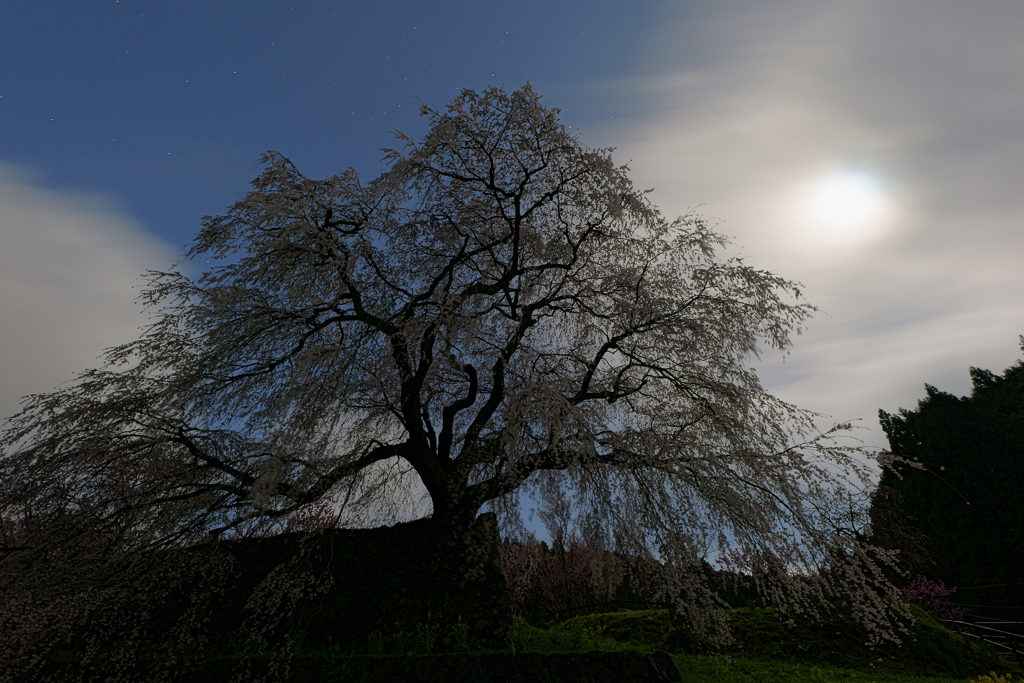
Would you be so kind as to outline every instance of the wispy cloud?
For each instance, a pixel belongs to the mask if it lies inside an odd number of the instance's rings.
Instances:
[[[1017,335],[1024,333],[1024,111],[1024,7],[994,2],[980,3],[780,0],[770,3],[713,2],[695,14],[668,16],[649,56],[650,75],[631,88],[639,107],[628,128],[601,131],[601,137],[624,140],[619,155],[630,159],[638,185],[657,188],[652,199],[671,215],[695,209],[720,221],[719,230],[733,236],[750,263],[804,282],[808,299],[822,309],[784,364],[768,357],[757,364],[767,385],[783,398],[841,420],[864,417],[868,444],[886,444],[874,416],[879,408],[913,407],[927,382],[954,393],[969,392],[968,365],[1001,370],[1018,358]],[[865,224],[837,228],[807,214],[807,189],[824,178],[845,172],[868,173],[878,181],[886,210]]]
[[[110,200],[96,195],[42,188],[22,168],[0,163],[0,419],[17,412],[21,396],[50,390],[74,377],[75,372],[98,365],[97,358],[104,348],[134,339],[145,320],[134,302],[142,271],[167,267],[174,257],[169,247],[146,233]]]

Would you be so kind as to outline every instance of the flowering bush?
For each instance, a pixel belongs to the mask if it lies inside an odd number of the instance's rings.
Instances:
[[[1012,674],[999,675],[994,671],[987,675],[982,675],[974,680],[978,683],[1014,683],[1013,681]]]
[[[962,619],[967,612],[966,608],[953,605],[948,598],[955,593],[956,588],[947,588],[942,580],[933,580],[921,575],[916,575],[911,582],[903,591],[905,598],[910,602],[937,615],[941,618],[957,620]]]

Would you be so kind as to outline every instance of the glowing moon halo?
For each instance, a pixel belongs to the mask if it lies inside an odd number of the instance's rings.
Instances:
[[[867,244],[883,234],[891,222],[892,207],[888,193],[877,176],[864,171],[833,170],[815,174],[817,178],[805,183],[793,197],[794,229],[790,234],[796,246],[809,249]]]
[[[867,174],[841,173],[832,176],[817,184],[811,194],[811,210],[818,219],[832,225],[850,227],[867,222],[878,214],[882,204],[882,194],[877,181]]]

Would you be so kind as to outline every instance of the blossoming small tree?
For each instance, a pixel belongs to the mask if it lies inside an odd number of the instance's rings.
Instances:
[[[934,580],[922,575],[916,575],[911,580],[908,586],[903,589],[903,595],[910,602],[932,612],[941,618],[959,620],[967,614],[967,608],[960,606],[953,605],[949,598],[956,592],[956,588],[947,588],[942,580]]]

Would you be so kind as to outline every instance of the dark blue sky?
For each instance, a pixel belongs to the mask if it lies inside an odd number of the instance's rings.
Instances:
[[[659,4],[569,0],[504,3],[457,0],[431,3],[407,0],[329,2],[104,0],[100,2],[6,0],[0,12],[0,159],[30,168],[45,186],[102,192],[115,198],[146,228],[179,248],[191,238],[202,215],[223,211],[254,176],[259,154],[272,148],[291,158],[305,174],[320,177],[352,165],[367,179],[381,170],[379,148],[391,144],[390,130],[422,131],[416,112],[419,102],[442,106],[462,88],[517,87],[529,80],[577,128],[624,112],[627,101],[608,91],[611,83],[633,77]]]

